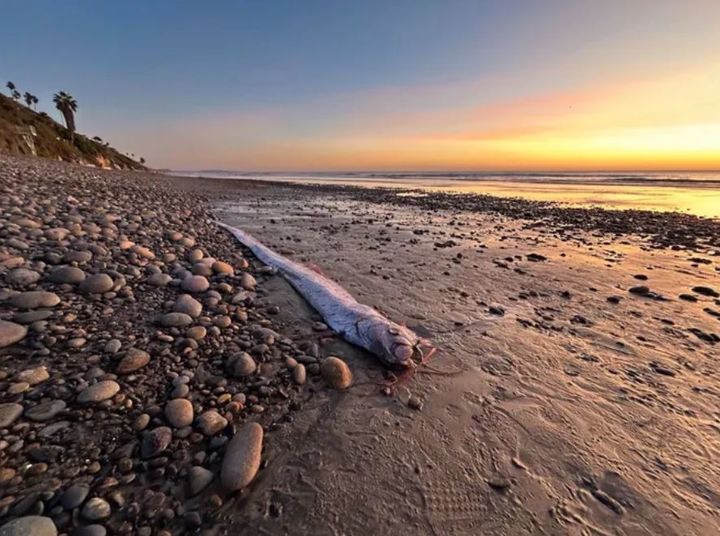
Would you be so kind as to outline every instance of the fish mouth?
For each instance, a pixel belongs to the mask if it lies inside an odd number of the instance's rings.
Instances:
[[[412,346],[406,345],[396,345],[393,349],[393,355],[397,357],[396,351],[400,346],[404,347],[411,352],[406,358],[395,361],[393,364],[398,367],[404,369],[413,369],[425,363],[435,352],[437,349],[426,341],[422,340]]]

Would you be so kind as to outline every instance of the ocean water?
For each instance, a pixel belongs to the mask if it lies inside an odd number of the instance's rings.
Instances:
[[[511,173],[470,172],[466,173],[416,172],[399,172],[269,173],[260,173],[214,170],[201,171],[177,171],[177,175],[241,180],[254,179],[320,184],[343,184],[370,187],[390,187],[461,193],[474,193],[562,203],[573,206],[600,207],[616,209],[638,209],[682,212],[710,218],[720,218],[720,171],[695,172],[689,171],[655,172]]]

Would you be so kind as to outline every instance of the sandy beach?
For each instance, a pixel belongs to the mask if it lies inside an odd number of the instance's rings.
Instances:
[[[570,209],[540,202],[472,195],[414,195],[389,190],[170,177],[139,172],[110,172],[39,160],[2,157],[2,298],[0,504],[3,521],[35,515],[49,516],[62,534],[105,534],[91,530],[139,534],[717,534],[720,496],[717,360],[720,337],[720,222],[681,214]],[[218,220],[240,227],[288,257],[317,267],[367,304],[431,339],[439,351],[413,375],[399,375],[335,335],[282,277],[272,273],[216,226]],[[330,355],[342,357],[353,373],[353,385],[343,392],[330,387],[318,364]],[[233,454],[251,482],[228,490],[224,460]],[[260,423],[265,434],[252,460],[228,445],[253,441],[250,422]]]
[[[267,533],[396,534],[408,531],[422,534],[713,534],[718,531],[718,472],[712,461],[718,447],[716,366],[719,320],[718,222],[679,214],[570,209],[519,200],[438,194],[419,197],[383,190],[235,182],[231,186],[207,182],[195,187],[221,190],[214,203],[222,220],[247,230],[291,258],[316,265],[362,300],[431,338],[441,349],[427,368],[393,386],[390,397],[382,395],[389,374],[371,357],[335,340],[325,351],[345,356],[360,381],[349,393],[338,396],[315,395],[286,437],[286,448],[275,452],[280,465],[271,464],[241,522]],[[284,308],[305,313],[287,322],[306,334],[315,318],[280,281],[277,295]]]

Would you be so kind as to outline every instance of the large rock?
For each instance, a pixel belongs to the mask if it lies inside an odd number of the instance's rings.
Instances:
[[[321,374],[326,381],[332,388],[340,390],[347,389],[350,385],[352,381],[352,374],[347,364],[338,357],[330,356],[322,361],[321,366]]]
[[[49,277],[51,281],[60,284],[78,284],[83,282],[86,278],[85,272],[79,268],[72,266],[60,266],[53,270]]]
[[[194,416],[194,412],[192,404],[189,400],[182,398],[177,398],[167,402],[164,412],[165,418],[170,425],[176,428],[181,428],[192,424]]]
[[[194,318],[199,317],[202,312],[202,304],[198,301],[188,294],[180,295],[173,306],[173,311],[186,314]]]
[[[192,275],[183,279],[181,285],[182,289],[188,292],[194,293],[198,293],[206,291],[209,287],[209,283],[207,279],[203,276],[199,275]]]
[[[115,381],[109,380],[105,380],[91,385],[83,390],[78,396],[77,401],[80,403],[95,403],[104,401],[111,398],[120,391],[120,386]]]
[[[27,334],[27,327],[11,322],[3,320],[0,320],[0,349],[11,345],[24,339]]]
[[[117,366],[116,371],[119,374],[128,374],[136,371],[148,364],[150,360],[150,355],[145,351],[135,348],[130,348],[126,353],[126,354]]]
[[[11,302],[12,305],[18,308],[25,309],[33,309],[49,307],[54,307],[60,303],[60,299],[58,295],[52,292],[42,291],[26,291],[18,294],[12,297]]]
[[[8,522],[0,528],[0,536],[57,536],[57,530],[54,523],[50,518],[42,516],[36,516],[32,515],[18,518]]]
[[[99,294],[107,292],[113,289],[114,284],[113,280],[109,275],[102,273],[90,275],[80,285],[80,291],[91,294]]]
[[[22,413],[23,411],[23,406],[19,404],[13,403],[6,403],[4,404],[0,404],[0,429],[8,427],[13,424]]]
[[[264,430],[258,423],[248,423],[240,429],[228,444],[224,456],[220,474],[222,486],[229,491],[235,491],[246,487],[255,477],[260,467]]]

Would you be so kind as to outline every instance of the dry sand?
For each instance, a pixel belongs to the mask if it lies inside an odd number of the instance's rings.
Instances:
[[[300,261],[315,264],[358,298],[431,337],[440,349],[428,367],[397,383],[388,397],[381,392],[393,378],[374,358],[338,340],[318,337],[321,353],[345,356],[355,375],[355,386],[341,394],[310,386],[302,413],[271,432],[260,478],[244,499],[245,507],[223,512],[233,534],[715,534],[720,530],[720,473],[716,461],[720,448],[718,362],[719,298],[692,291],[699,286],[720,290],[719,253],[700,244],[694,250],[628,234],[611,235],[596,226],[566,225],[559,234],[557,222],[544,224],[510,216],[511,211],[478,212],[414,201],[341,189],[195,181],[191,186],[211,193],[221,220],[249,231],[270,246]],[[311,336],[313,323],[319,319],[279,276],[266,285],[288,331]],[[603,211],[595,211],[574,219],[603,221]],[[700,221],[710,238],[718,222]],[[658,231],[661,237],[674,236],[670,223]],[[639,285],[650,288],[643,296],[628,291]],[[694,296],[698,301],[679,299],[681,293]],[[623,220],[610,212],[607,221]]]

